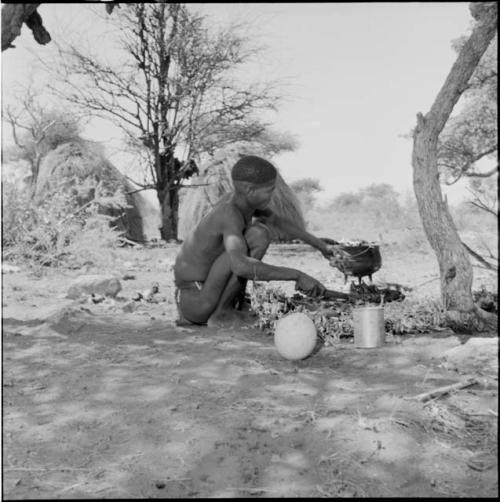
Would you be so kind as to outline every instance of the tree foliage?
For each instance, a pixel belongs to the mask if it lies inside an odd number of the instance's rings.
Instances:
[[[491,166],[486,170],[480,168],[479,163],[482,159],[496,160],[498,147],[497,106],[497,38],[495,37],[482,57],[462,95],[463,106],[458,114],[450,118],[439,138],[438,151],[438,166],[446,184],[454,184],[463,177],[475,178],[488,177],[498,172],[498,165]],[[466,41],[466,37],[462,37],[453,43],[454,48],[458,53],[462,49]]]
[[[15,145],[6,152],[8,161],[24,161],[29,165],[31,173],[30,183],[35,190],[41,163],[47,154],[62,144],[79,139],[82,132],[82,126],[80,118],[76,115],[60,108],[55,108],[42,104],[37,97],[37,92],[32,87],[28,87],[23,93],[18,94],[16,106],[6,107],[3,119],[10,127]]]
[[[393,186],[383,183],[375,183],[351,192],[344,192],[336,196],[326,205],[322,211],[318,211],[314,219],[315,225],[321,228],[325,226],[333,233],[330,237],[337,239],[344,238],[348,240],[363,239],[397,243],[402,245],[404,239],[412,249],[421,249],[422,235],[422,230],[415,204],[414,197],[402,197]]]
[[[317,193],[323,190],[318,179],[314,178],[303,178],[290,183],[289,185],[299,198],[303,208],[305,212],[313,206],[315,201],[315,197]]]
[[[356,192],[341,193],[332,200],[329,207],[334,211],[347,211],[360,210],[369,214],[373,214],[376,218],[383,217],[392,219],[400,213],[401,208],[399,200],[399,195],[392,185],[383,183],[379,184],[372,184],[366,187],[360,189]]]

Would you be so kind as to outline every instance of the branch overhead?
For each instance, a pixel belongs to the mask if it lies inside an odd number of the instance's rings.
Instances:
[[[471,2],[469,6],[470,11],[472,16],[476,21],[481,22],[489,17],[493,16],[497,17],[497,2]]]

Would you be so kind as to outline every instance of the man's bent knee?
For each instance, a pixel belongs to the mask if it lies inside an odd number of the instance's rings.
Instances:
[[[248,246],[250,251],[255,250],[259,250],[266,251],[271,241],[271,232],[267,226],[262,223],[257,222],[249,226],[244,235]]]
[[[216,307],[216,303],[212,300],[203,300],[197,292],[189,291],[181,291],[178,305],[181,312],[188,321],[199,324],[205,324]]]

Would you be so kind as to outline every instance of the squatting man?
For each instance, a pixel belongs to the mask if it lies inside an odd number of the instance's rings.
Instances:
[[[271,241],[270,224],[294,238],[302,241],[319,250],[326,259],[345,259],[347,255],[337,246],[327,245],[324,241],[312,235],[291,221],[272,212],[268,207],[276,184],[277,170],[271,163],[257,156],[245,156],[236,162],[231,171],[231,176],[234,188],[233,192],[222,197],[208,214],[204,216],[184,241],[176,258],[174,269],[177,305],[179,313],[177,324],[207,324],[219,327],[247,323],[251,314],[251,308],[244,294],[248,279],[263,281],[295,281],[295,289],[313,297],[322,297],[327,289],[321,282],[297,269],[271,265],[262,261]]]

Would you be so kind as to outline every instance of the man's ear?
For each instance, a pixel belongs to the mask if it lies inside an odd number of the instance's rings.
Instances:
[[[256,188],[255,185],[249,183],[246,188],[246,191],[247,195],[251,195],[255,192]]]
[[[249,195],[253,193],[254,189],[254,187],[252,183],[244,181],[233,181],[234,186],[237,191],[246,195]]]

